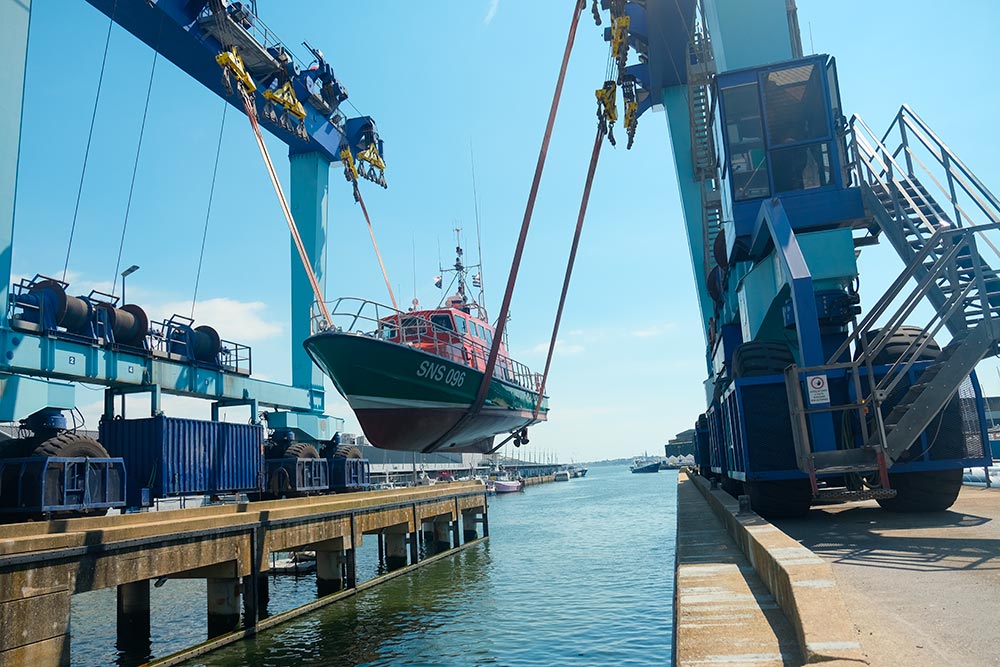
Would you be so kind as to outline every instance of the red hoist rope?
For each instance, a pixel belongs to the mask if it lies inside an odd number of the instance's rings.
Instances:
[[[558,307],[556,313],[545,365],[533,414],[533,418],[537,419],[544,394],[547,378],[549,372],[566,299],[571,279],[580,238],[601,148],[603,141],[604,133],[598,129],[595,139],[574,235],[568,260]]]
[[[467,412],[444,434],[422,451],[431,452],[442,446],[453,433],[478,414],[484,403],[492,380],[516,282],[528,231],[550,141],[552,130],[557,112],[569,59],[574,42],[580,15],[585,6],[585,0],[574,3],[573,15],[557,81],[538,157],[522,223],[499,315],[495,327],[494,338],[487,361],[483,377],[476,395]]]
[[[328,327],[332,326],[332,321],[319,284],[284,194],[278,177],[265,143],[258,123],[255,105],[251,95],[242,86],[238,86],[242,96],[246,113],[250,121],[259,148],[294,242],[313,291],[315,299]]]

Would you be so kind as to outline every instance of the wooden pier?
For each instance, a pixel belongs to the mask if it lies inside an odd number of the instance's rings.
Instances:
[[[117,616],[119,643],[148,642],[150,623],[150,583],[165,578],[206,578],[209,639],[241,628],[253,630],[260,617],[259,602],[267,597],[267,576],[271,553],[304,550],[316,551],[318,595],[325,595],[356,586],[355,551],[365,535],[377,535],[390,571],[418,563],[420,531],[430,537],[428,553],[438,553],[488,535],[485,487],[475,481],[418,488],[313,497],[92,518],[82,518],[0,526],[0,667],[27,665],[35,667],[61,667],[70,664],[70,605],[71,595],[115,586],[118,592]]]

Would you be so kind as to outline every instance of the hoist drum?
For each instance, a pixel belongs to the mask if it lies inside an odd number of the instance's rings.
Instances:
[[[206,325],[200,325],[192,330],[191,340],[192,348],[191,352],[196,360],[204,362],[214,362],[216,358],[221,350],[221,338],[217,332],[213,327]]]
[[[36,283],[30,288],[29,293],[38,297],[49,307],[54,306],[55,310],[54,317],[56,324],[72,332],[78,331],[88,323],[91,313],[91,306],[86,300],[67,295],[62,284],[53,280],[43,280]]]
[[[143,309],[136,304],[127,304],[119,309],[104,303],[98,304],[106,313],[116,343],[134,347],[141,347],[149,328],[149,320]]]

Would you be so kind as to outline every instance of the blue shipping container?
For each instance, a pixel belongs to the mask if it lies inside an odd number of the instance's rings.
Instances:
[[[125,419],[101,420],[99,439],[111,455],[124,457],[127,477],[127,506],[140,507],[144,489],[148,489],[150,499],[189,494],[211,494],[258,490],[262,483],[264,429],[258,425],[206,421],[159,416],[151,418],[134,420]]]

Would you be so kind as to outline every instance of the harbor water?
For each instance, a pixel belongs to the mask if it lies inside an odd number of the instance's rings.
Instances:
[[[479,665],[529,666],[662,665],[671,662],[674,553],[676,517],[676,472],[633,476],[625,466],[592,467],[586,478],[529,487],[525,492],[489,498],[490,539],[453,556],[240,642],[186,663],[190,667],[280,667],[372,665],[458,666]],[[199,581],[171,581],[153,592],[151,655],[159,657],[204,640],[204,583]],[[73,609],[73,665],[139,664],[148,657],[114,650],[114,590],[78,596]],[[314,577],[272,577],[269,611],[273,614],[312,600],[316,590]],[[367,538],[359,554],[359,578],[371,578],[377,569],[374,537]]]

